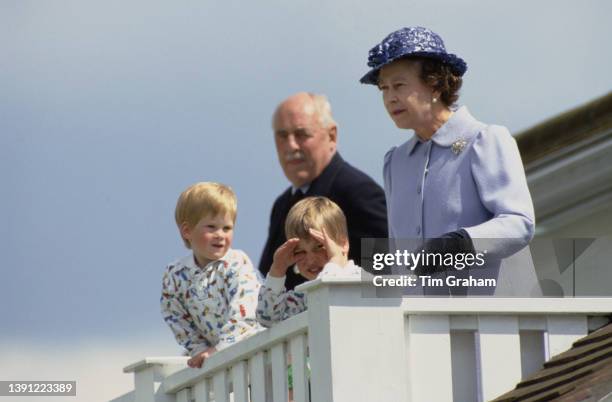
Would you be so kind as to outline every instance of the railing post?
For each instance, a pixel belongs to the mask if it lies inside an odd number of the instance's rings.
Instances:
[[[453,401],[453,389],[451,363],[451,343],[449,317],[445,315],[409,315],[406,325],[406,330],[408,337],[409,375],[412,401]]]
[[[170,357],[166,358],[147,358],[124,368],[125,373],[134,372],[134,390],[135,402],[175,402],[175,396],[166,394],[159,389],[160,385],[164,378],[173,373],[186,367],[187,358],[183,357]]]
[[[401,299],[371,299],[363,297],[364,285],[357,279],[321,278],[315,281],[302,285],[297,290],[307,292],[308,305],[308,341],[311,366],[311,389],[313,402],[393,401],[400,402],[407,402],[408,389],[406,371],[406,351],[404,339],[404,315],[399,307]]]

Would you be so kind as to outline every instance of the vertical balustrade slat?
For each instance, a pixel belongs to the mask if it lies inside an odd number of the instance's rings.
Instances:
[[[307,367],[306,355],[307,351],[307,344],[306,335],[299,335],[290,340],[290,348],[293,379],[293,400],[296,402],[308,402],[309,400],[308,390]]]
[[[449,317],[442,315],[431,316],[423,315],[410,315],[407,319],[409,374],[412,397],[412,401],[430,401],[449,402],[453,401],[453,392],[451,362],[451,346]]]
[[[249,368],[251,391],[251,402],[266,402],[265,383],[266,385],[265,370],[265,359],[264,352],[259,352],[249,359]]]
[[[477,337],[480,353],[479,359],[481,376],[482,396],[484,400],[491,400],[504,393],[512,390],[521,379],[521,356],[518,320],[517,316],[479,316],[479,325]]]
[[[209,397],[210,389],[208,379],[203,379],[203,380],[196,384],[193,390],[194,390],[194,396],[195,402],[209,402]]]
[[[288,400],[287,389],[287,373],[286,366],[285,345],[283,342],[272,347],[271,352],[272,374],[272,390],[273,402],[285,402]]]
[[[451,331],[451,350],[452,372],[453,396],[453,400],[458,401],[478,401],[478,383],[475,340],[475,335],[474,331]]]
[[[176,395],[176,402],[190,402],[190,390],[187,388],[179,391]]]
[[[548,351],[547,358],[550,358],[571,348],[572,343],[588,334],[588,325],[586,315],[580,316],[547,316]]]
[[[221,371],[217,373],[213,376],[214,398],[214,402],[229,402],[228,388],[227,379],[227,374],[225,370],[221,370]]]
[[[544,332],[542,331],[526,330],[528,331],[519,331],[521,352],[522,380],[541,369],[545,359],[546,354],[545,351]]]
[[[232,380],[233,390],[234,402],[248,402],[248,394],[247,371],[247,366],[246,361],[242,361],[235,364],[232,368]]]

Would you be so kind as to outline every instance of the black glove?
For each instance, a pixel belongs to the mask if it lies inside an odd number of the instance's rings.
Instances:
[[[446,233],[439,237],[427,240],[418,251],[424,250],[424,256],[428,254],[441,254],[443,258],[449,254],[453,254],[453,262],[457,254],[470,253],[474,254],[475,250],[472,240],[465,229],[461,229],[456,231]],[[426,275],[431,275],[443,272],[452,267],[438,264],[440,259],[436,258],[431,258],[428,265],[423,259],[415,268],[414,273],[419,276]]]

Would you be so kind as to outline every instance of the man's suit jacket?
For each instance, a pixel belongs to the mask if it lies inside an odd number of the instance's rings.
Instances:
[[[338,204],[346,216],[349,235],[349,259],[354,260],[357,265],[361,265],[361,238],[384,238],[388,236],[387,227],[386,204],[384,191],[373,179],[344,161],[337,152],[328,165],[323,171],[310,185],[308,190],[304,196],[325,196]],[[284,230],[286,217],[290,209],[298,200],[292,200],[291,186],[277,198],[272,208],[268,238],[265,245],[259,265],[259,269],[265,276],[269,270],[273,260],[273,255],[277,248],[286,241]],[[286,286],[288,291],[306,280],[289,269],[287,273]]]

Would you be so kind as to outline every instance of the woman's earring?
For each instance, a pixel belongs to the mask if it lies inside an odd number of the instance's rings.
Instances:
[[[432,100],[433,103],[436,103],[437,102],[437,98],[435,96]]]

